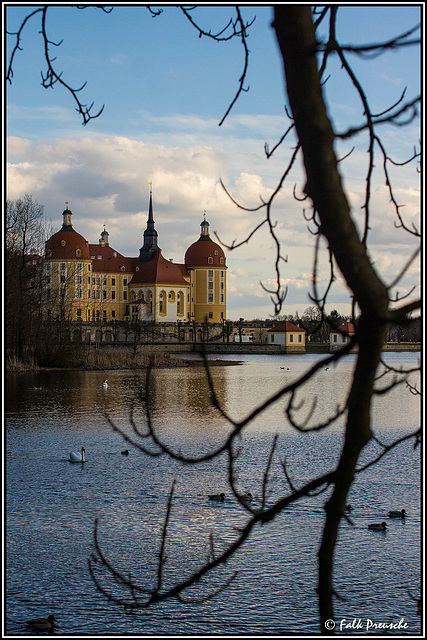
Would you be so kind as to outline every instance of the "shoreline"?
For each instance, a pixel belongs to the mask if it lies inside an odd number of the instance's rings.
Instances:
[[[186,353],[197,354],[194,350],[180,351],[175,352],[167,350],[169,345],[156,345],[157,349],[148,354],[141,354],[133,360],[127,354],[123,354],[124,358],[116,357],[107,362],[101,358],[89,365],[83,365],[70,364],[62,366],[43,366],[15,361],[11,362],[5,361],[5,374],[56,372],[65,371],[107,371],[137,369],[148,369],[150,356],[154,358],[152,368],[183,368],[204,366],[204,362],[201,356],[187,359],[179,356]],[[328,345],[319,345],[315,348],[308,347],[305,352],[289,351],[273,351],[267,348],[250,348],[258,346],[238,343],[230,349],[219,350],[217,344],[213,351],[209,350],[206,355],[211,356],[216,355],[215,359],[208,358],[209,367],[226,366],[238,366],[244,364],[242,360],[222,360],[220,355],[234,355],[238,356],[249,355],[298,355],[302,356],[315,354],[328,356],[331,352]],[[392,343],[384,345],[383,353],[396,352],[400,353],[409,352],[421,352],[419,343],[401,345]]]

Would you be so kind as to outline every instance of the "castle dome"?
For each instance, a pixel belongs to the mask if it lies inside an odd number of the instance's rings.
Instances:
[[[222,248],[210,238],[209,231],[209,223],[204,219],[201,224],[201,234],[198,240],[187,249],[185,256],[185,265],[190,268],[197,267],[218,267],[220,266],[225,267],[225,254]]]
[[[45,254],[47,259],[64,259],[62,260],[80,258],[84,260],[88,260],[90,259],[88,243],[84,237],[73,229],[63,230],[61,229],[47,240],[45,244]]]
[[[85,260],[89,260],[90,258],[88,241],[84,237],[73,229],[71,219],[72,213],[68,208],[68,202],[66,208],[62,213],[63,219],[63,225],[60,231],[51,236],[45,243],[45,256],[49,259],[62,259],[62,260],[79,258]]]

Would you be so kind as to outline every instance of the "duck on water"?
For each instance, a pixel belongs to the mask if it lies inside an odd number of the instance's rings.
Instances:
[[[54,630],[57,621],[54,615],[50,615],[46,618],[39,618],[26,621],[26,626],[36,631],[50,631]]]

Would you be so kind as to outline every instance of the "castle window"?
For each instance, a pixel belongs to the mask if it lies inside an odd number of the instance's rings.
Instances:
[[[127,291],[123,291],[123,300],[127,300]]]
[[[115,300],[115,291],[113,291],[112,290],[111,295],[112,300]]]
[[[125,267],[123,266],[120,267],[121,271],[125,271]]]
[[[213,303],[213,294],[209,294],[208,297],[208,301],[209,303]]]
[[[208,277],[211,277],[209,278],[213,277],[213,270],[209,270],[208,273]]]
[[[213,290],[213,282],[209,281],[208,284],[208,288],[209,290]]]
[[[213,319],[213,313],[211,312],[209,312],[209,319]]]
[[[218,251],[216,249],[214,252],[214,255],[218,255]]]
[[[159,295],[159,314],[162,315],[166,315],[166,293],[165,291],[161,291]]]
[[[116,282],[116,279],[114,278],[112,278],[112,283],[111,281],[112,286],[115,286]]]
[[[64,246],[62,247],[66,246],[66,241],[64,240],[61,241],[61,246]]]
[[[62,271],[65,271],[66,267],[66,264],[65,263],[61,263],[60,268]]]
[[[220,257],[220,264],[223,264],[223,259],[224,258]]]
[[[208,264],[213,264],[213,259],[212,257],[208,257]]]
[[[76,255],[77,257],[81,257],[81,250],[79,249],[76,250]]]

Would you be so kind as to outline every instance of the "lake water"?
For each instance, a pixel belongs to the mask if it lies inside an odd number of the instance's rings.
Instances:
[[[99,517],[100,544],[111,562],[146,589],[156,585],[157,564],[167,500],[173,480],[177,479],[168,533],[164,586],[188,575],[208,556],[210,533],[218,552],[236,538],[236,531],[249,517],[229,491],[225,458],[195,466],[180,464],[164,457],[146,457],[113,432],[106,415],[130,436],[129,413],[133,405],[135,425],[144,427],[146,418],[144,398],[145,378],[144,371],[111,371],[106,372],[53,372],[9,375],[6,388],[7,414],[6,447],[7,512],[6,545],[7,554],[6,623],[7,635],[30,635],[22,622],[29,618],[54,614],[61,624],[55,635],[310,635],[318,633],[317,580],[317,552],[324,519],[323,507],[328,491],[291,505],[271,523],[254,529],[245,547],[217,574],[186,595],[190,598],[209,593],[237,570],[239,576],[217,597],[196,605],[169,601],[129,615],[99,594],[90,577],[87,562],[92,550],[94,520]],[[349,625],[374,623],[407,625],[390,633],[414,636],[422,632],[416,605],[421,586],[421,486],[420,453],[410,441],[400,445],[363,474],[358,474],[349,497],[354,525],[342,522],[335,557],[335,588],[345,599],[335,601],[335,622],[343,634],[361,634]],[[333,468],[342,444],[343,419],[327,430],[300,434],[287,423],[283,399],[252,422],[240,442],[238,486],[260,498],[262,479],[274,435],[279,434],[277,453],[272,463],[269,504],[289,491],[281,464],[284,459],[295,487]],[[211,407],[203,367],[153,370],[149,399],[153,423],[160,437],[175,450],[191,455],[209,451],[224,439],[231,426]],[[247,356],[239,366],[212,367],[212,376],[221,403],[233,419],[241,419],[266,398],[324,357],[315,355]],[[309,424],[327,418],[347,395],[356,356],[347,356],[337,367],[322,368],[298,398],[298,420],[305,421],[317,399]],[[420,400],[401,383],[386,395],[376,395],[372,422],[377,437],[385,444],[420,427]],[[387,353],[384,359],[396,368],[417,366],[419,353]],[[86,464],[69,464],[68,453],[86,448]],[[388,510],[405,508],[408,515],[404,521],[387,519]],[[368,531],[367,524],[387,520],[387,533]],[[379,446],[372,442],[362,454],[365,462],[380,452]],[[223,491],[227,494],[224,503],[212,503],[206,496]],[[118,596],[120,588],[105,582]],[[103,378],[108,377],[108,390],[102,387]],[[377,381],[379,387],[389,384],[386,379]],[[413,373],[410,380],[417,383],[418,373]],[[120,455],[122,449],[129,449],[129,456]]]

